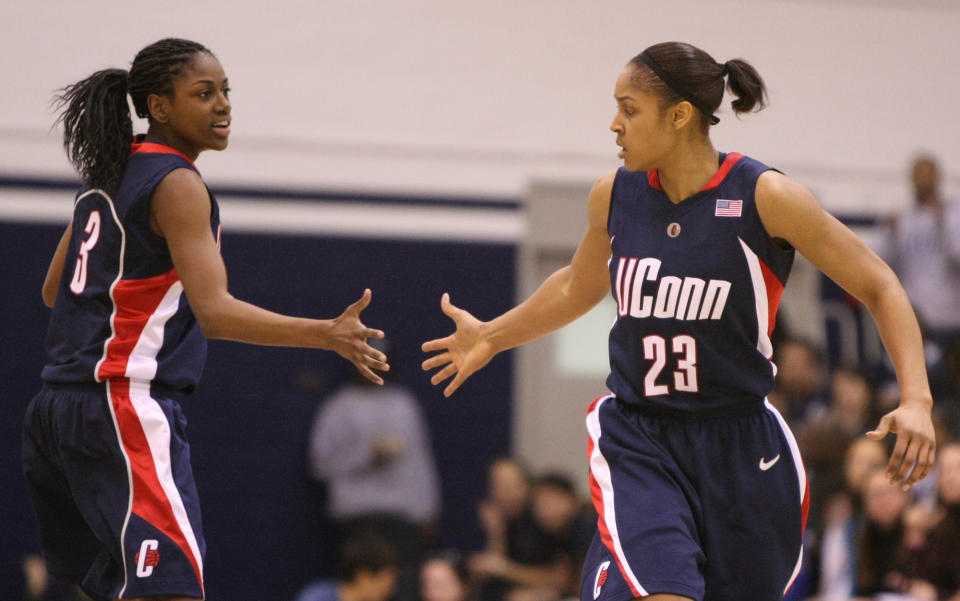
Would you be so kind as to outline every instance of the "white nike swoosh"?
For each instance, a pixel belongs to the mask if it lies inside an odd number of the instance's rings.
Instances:
[[[777,463],[780,458],[780,454],[767,462],[762,456],[759,463],[759,470],[764,471],[769,470],[773,465]]]

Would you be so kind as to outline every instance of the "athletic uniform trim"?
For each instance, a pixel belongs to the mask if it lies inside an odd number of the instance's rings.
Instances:
[[[587,456],[589,466],[591,495],[594,506],[598,511],[598,528],[604,544],[613,554],[622,575],[624,575],[632,593],[636,597],[647,596],[647,592],[637,579],[627,562],[618,533],[614,501],[614,491],[611,472],[606,459],[600,451],[599,441],[602,434],[598,415],[599,409],[605,401],[616,398],[612,395],[603,395],[593,401],[587,410],[586,425],[589,434]]]
[[[801,538],[805,531],[809,510],[810,498],[809,483],[799,447],[793,434],[780,412],[767,400],[764,400],[765,406],[776,418],[781,427],[784,436],[790,448],[798,479],[799,487],[799,497],[801,508]],[[792,574],[784,590],[784,596],[789,591],[798,576],[802,566],[803,554],[803,549],[801,544],[796,564]]]
[[[743,250],[749,269],[754,292],[758,327],[757,349],[768,361],[772,359],[773,351],[770,336],[774,328],[776,314],[783,286],[770,270],[749,247],[742,238],[737,238]],[[771,282],[780,289],[774,288],[771,295],[770,286]],[[774,376],[777,371],[774,365]]]
[[[132,514],[139,515],[174,541],[191,563],[199,585],[203,590],[202,559],[197,540],[186,514],[186,510],[172,474],[170,454],[170,428],[165,416],[150,396],[149,383],[118,379],[108,383],[109,405],[117,427],[118,439],[127,460],[131,483],[130,503],[120,546],[126,551],[126,528]],[[120,596],[126,588],[129,576],[125,575],[125,584]]]
[[[109,289],[109,293],[113,306],[111,316],[109,322],[111,326],[111,336],[104,341],[104,349],[102,357],[95,367],[93,376],[96,382],[104,381],[98,376],[101,366],[108,356],[108,352],[109,344],[116,334],[115,327],[118,308],[114,295],[114,291],[121,280],[124,272],[124,260],[126,244],[126,232],[121,221],[118,216],[116,210],[115,205],[111,197],[103,190],[95,189],[78,196],[75,204],[85,197],[93,193],[98,193],[105,199],[110,209],[112,217],[120,233],[120,240],[118,266],[117,276],[111,284]]]
[[[111,297],[114,303],[114,311],[111,321],[113,334],[107,342],[104,356],[97,370],[97,381],[126,377],[141,380],[153,380],[157,370],[157,355],[162,345],[165,325],[178,309],[183,289],[175,269],[166,273],[150,278],[117,281],[112,288]]]
[[[171,147],[162,144],[142,142],[135,142],[131,144],[131,155],[140,153],[163,154],[173,154],[179,156],[188,162],[190,166],[196,169],[194,162],[183,153]]]
[[[702,192],[715,188],[720,185],[730,171],[743,156],[741,153],[732,152],[727,155],[718,169],[711,178],[699,191]],[[652,187],[660,191],[664,191],[659,180],[659,170],[647,171],[648,184]]]

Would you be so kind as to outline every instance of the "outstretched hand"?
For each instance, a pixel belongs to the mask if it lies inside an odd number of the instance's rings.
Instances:
[[[360,314],[370,303],[372,299],[371,289],[365,289],[361,298],[352,304],[338,317],[334,319],[331,330],[329,334],[333,341],[331,348],[341,356],[351,362],[363,376],[374,383],[382,385],[384,380],[372,370],[389,371],[386,355],[367,344],[367,338],[381,338],[385,336],[383,331],[366,327],[360,319]]]
[[[454,378],[444,390],[444,396],[448,397],[453,394],[469,376],[486,365],[496,353],[491,344],[481,335],[483,323],[468,312],[455,306],[450,302],[448,293],[443,293],[441,301],[441,310],[454,321],[456,328],[454,333],[444,338],[436,339],[423,343],[422,348],[423,352],[442,351],[422,362],[422,369],[427,371],[440,366],[444,367],[431,377],[431,384],[436,385],[454,376]]]
[[[934,464],[936,451],[934,430],[929,408],[917,403],[901,406],[883,416],[876,429],[867,433],[867,437],[879,441],[892,432],[897,434],[897,440],[885,472],[886,477],[894,484],[899,481],[905,491],[927,475]]]

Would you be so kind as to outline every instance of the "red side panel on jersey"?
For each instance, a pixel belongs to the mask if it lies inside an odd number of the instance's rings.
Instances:
[[[782,295],[784,290],[784,286],[779,279],[762,259],[758,258],[767,293],[768,307],[768,319],[769,323],[768,327],[767,336],[770,337],[775,329],[776,316]]]
[[[102,382],[110,379],[126,377],[128,362],[150,319],[156,311],[167,292],[179,280],[177,270],[173,269],[166,273],[149,278],[118,281],[112,293],[116,310],[112,325],[113,335],[107,342],[105,356],[97,371],[97,380]],[[162,336],[162,331],[152,334]]]

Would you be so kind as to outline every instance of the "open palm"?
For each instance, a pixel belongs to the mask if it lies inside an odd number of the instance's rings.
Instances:
[[[444,293],[441,300],[441,310],[454,321],[456,328],[454,333],[446,337],[425,342],[421,347],[424,352],[441,351],[422,362],[422,368],[426,371],[442,366],[441,370],[435,373],[431,378],[431,383],[436,385],[454,376],[453,381],[444,389],[444,396],[449,397],[468,377],[488,363],[496,353],[490,343],[483,337],[483,328],[485,324],[466,311],[455,306],[449,301],[449,294]]]
[[[365,378],[377,384],[383,384],[383,379],[372,370],[386,371],[390,369],[386,357],[383,353],[372,347],[367,342],[367,338],[384,338],[384,332],[365,326],[361,320],[360,315],[372,300],[372,292],[366,288],[361,298],[353,303],[339,316],[332,321],[332,327],[329,334],[332,341],[331,349],[352,363]]]

